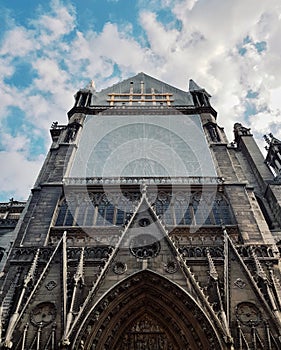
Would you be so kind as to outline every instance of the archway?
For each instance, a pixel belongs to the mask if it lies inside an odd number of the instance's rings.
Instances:
[[[218,335],[213,326],[211,321],[194,300],[182,289],[165,278],[147,270],[135,274],[119,283],[116,287],[110,290],[88,315],[77,336],[75,349],[79,349],[79,344],[83,344],[85,350],[187,350],[194,350],[225,349],[221,343],[222,335]]]

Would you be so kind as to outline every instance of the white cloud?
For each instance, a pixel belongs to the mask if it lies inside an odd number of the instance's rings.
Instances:
[[[28,197],[30,190],[33,186],[35,182],[35,180],[43,161],[43,157],[42,156],[33,161],[29,161],[23,153],[15,151],[0,151],[0,163],[2,164],[1,171],[1,190],[11,194],[15,196],[17,200],[25,199]]]
[[[51,8],[51,12],[47,14],[43,14],[37,19],[30,22],[39,32],[38,39],[42,44],[46,45],[51,44],[65,35],[69,34],[75,27],[75,16],[74,9],[71,5],[67,6],[63,5],[59,0],[52,0],[50,4]]]
[[[38,58],[33,64],[33,69],[37,72],[38,78],[34,78],[34,88],[38,91],[49,92],[55,95],[57,92],[61,93],[61,88],[64,87],[69,75],[64,71],[60,69],[58,62],[52,59],[46,58]]]
[[[279,111],[278,112],[280,118],[281,112],[281,105],[280,101],[281,95],[281,86],[279,86],[275,89],[272,89],[271,92],[270,100],[270,104],[273,110]]]
[[[27,137],[23,135],[18,135],[20,136],[13,137],[9,134],[2,134],[1,137],[2,145],[10,151],[8,152],[15,152],[19,151],[21,152],[27,149],[29,144],[29,141]]]
[[[14,96],[16,96],[17,89],[12,86],[9,85],[4,83],[3,81],[0,81],[1,100],[0,107],[0,119],[1,121],[4,117],[5,118],[7,111],[7,107],[13,105],[15,101]],[[1,71],[1,67],[0,69]]]
[[[27,55],[30,51],[34,50],[33,39],[32,37],[33,33],[32,31],[29,31],[22,27],[16,27],[7,32],[4,38],[2,46],[0,50],[0,54],[4,56],[6,55],[13,56],[21,57]]]
[[[98,89],[101,89],[109,85],[108,79],[110,79],[114,71],[114,66],[116,63],[121,71],[122,77],[126,77],[131,74],[144,70],[154,71],[155,67],[155,63],[151,54],[151,50],[141,47],[139,43],[134,38],[129,35],[128,31],[121,32],[116,24],[106,23],[100,33],[89,31],[85,33],[78,32],[76,37],[70,47],[71,54],[67,56],[65,61],[72,73],[87,78],[94,78]]]
[[[192,77],[214,95],[214,102],[219,112],[219,122],[225,125],[230,140],[232,136],[232,124],[239,119],[243,122],[246,105],[245,98],[248,90],[258,91],[259,99],[255,101],[257,110],[268,108],[274,114],[281,104],[277,97],[270,99],[269,90],[280,87],[281,72],[280,57],[280,39],[281,31],[279,2],[274,0],[269,2],[243,1],[221,1],[217,0],[203,1],[182,1],[174,6],[173,11],[177,19],[182,21],[182,29],[177,32],[167,30],[159,23],[155,13],[148,16],[142,21],[155,54],[161,54],[164,61],[162,72],[162,77],[183,87],[188,77]],[[264,52],[258,52],[256,44],[263,41],[267,44]],[[247,52],[242,57],[237,47],[242,45]],[[247,36],[251,42],[243,45],[243,41]],[[255,128],[256,133],[260,130]]]
[[[158,56],[162,57],[166,57],[175,51],[177,46],[178,40],[180,33],[175,29],[170,30],[166,30],[163,24],[158,22],[157,18],[155,13],[143,11],[140,16],[141,23],[147,34],[150,45],[151,50]],[[162,38],[162,40],[159,39]]]

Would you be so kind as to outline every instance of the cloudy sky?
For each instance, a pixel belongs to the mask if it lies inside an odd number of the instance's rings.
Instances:
[[[229,140],[233,141],[232,130],[234,122],[239,121],[251,128],[259,143],[263,147],[262,135],[271,132],[281,139],[281,0],[58,0],[46,1],[0,0],[0,181],[0,201],[5,201],[12,197],[19,200],[27,198],[50,145],[49,129],[52,122],[67,123],[66,113],[73,106],[73,94],[93,78],[97,91],[141,71],[186,91],[191,77],[212,95],[212,104],[218,112],[218,123],[225,127]]]

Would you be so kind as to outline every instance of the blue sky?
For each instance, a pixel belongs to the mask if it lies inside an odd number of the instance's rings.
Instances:
[[[66,113],[72,107],[74,93],[93,79],[98,91],[123,79],[142,71],[186,91],[190,77],[213,95],[212,102],[219,114],[218,121],[226,130],[230,142],[233,138],[232,131],[233,124],[238,121],[251,128],[259,143],[263,147],[262,135],[269,132],[281,138],[280,118],[281,102],[281,0],[258,1],[254,0],[63,0],[43,1],[0,0],[0,165],[0,201],[5,201],[12,197],[20,200],[27,198],[50,145],[49,129],[52,122],[67,123]]]

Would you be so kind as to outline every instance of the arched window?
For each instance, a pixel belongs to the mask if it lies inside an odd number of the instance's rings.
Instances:
[[[70,199],[64,199],[59,206],[57,220],[56,218],[55,226],[97,226],[120,225],[124,225],[133,213],[136,203],[140,200],[140,195],[135,193],[123,193],[107,194],[100,192],[98,193],[91,193],[84,195],[79,193],[72,195]]]
[[[86,226],[85,223],[87,215],[87,211],[90,206],[89,200],[85,199],[82,199],[82,200],[78,202],[78,208],[77,206],[75,218],[76,226]]]
[[[58,216],[56,221],[55,226],[73,226],[74,222],[73,215],[65,199],[64,199],[60,205],[59,206],[59,211]]]
[[[229,225],[234,223],[234,219],[229,205],[223,195],[219,193],[211,192],[204,193],[204,192],[199,191],[192,194],[191,196],[189,192],[177,192],[171,195],[170,201],[163,201],[164,195],[163,193],[159,193],[154,205],[157,215],[161,217],[164,224],[171,225]]]
[[[173,194],[169,194],[169,198],[166,193],[166,199],[164,193],[159,193],[155,206],[157,215],[161,216],[164,223],[168,225],[190,225],[192,221],[192,209],[190,206],[190,198],[189,193],[179,192]]]
[[[157,214],[161,219],[164,224],[171,225],[173,224],[173,217],[171,212],[171,208],[170,206],[172,205],[171,201],[171,197],[170,193],[166,192],[159,192],[157,199],[154,204],[154,207]]]
[[[114,206],[113,205],[108,199],[106,195],[107,194],[104,194],[101,199],[98,205],[98,212],[96,221],[96,225],[99,226],[105,226],[109,225],[113,223],[114,210]]]
[[[234,223],[234,220],[231,209],[228,203],[225,198],[222,194],[218,193],[216,196],[213,206],[213,212],[215,223],[215,225],[230,225]]]
[[[85,222],[84,220],[85,226],[92,226],[94,225],[95,217],[96,208],[93,202],[90,202],[85,212]]]
[[[210,136],[210,137],[213,142],[219,142],[221,141],[220,137],[217,127],[218,126],[214,123],[210,122],[206,124],[206,127]]]
[[[196,192],[193,196],[192,201],[192,205],[194,212],[194,220],[196,225],[210,225],[214,224],[214,221],[212,215],[212,211],[214,195],[213,193],[209,193],[207,194],[200,192]]]
[[[230,207],[224,196],[220,193],[198,191],[193,193],[180,191],[175,193],[160,191],[152,204],[157,215],[165,225],[195,225],[199,226],[204,225],[229,225],[234,224],[234,218]],[[125,225],[133,214],[136,206],[140,199],[140,193],[124,193],[106,194],[101,192],[99,193],[88,194],[84,199],[79,193],[71,198],[62,201],[58,209],[58,215],[56,221],[55,226],[101,226],[116,225],[120,226]]]

